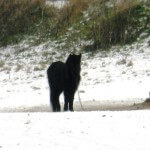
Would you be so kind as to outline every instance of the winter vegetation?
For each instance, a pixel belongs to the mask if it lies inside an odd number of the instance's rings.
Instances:
[[[150,150],[149,140],[150,126],[150,91],[149,87],[150,83],[150,14],[150,4],[149,0],[70,0],[63,3],[62,5],[54,2],[49,3],[44,0],[0,0],[0,101],[0,149],[31,150],[35,149],[38,150],[60,149],[71,150],[89,149],[96,150]],[[82,53],[81,66],[81,80],[78,91],[75,95],[74,104],[74,112],[64,112],[62,108],[60,113],[52,113],[49,98],[50,93],[47,78],[46,71],[50,64],[56,61],[65,61],[71,52],[77,54]],[[60,101],[63,109],[64,100],[63,95],[60,95]],[[81,99],[83,108],[78,100]]]
[[[1,0],[0,5],[0,26],[1,30],[0,32],[1,36],[0,43],[2,45],[6,45],[12,43],[18,42],[23,39],[28,38],[28,36],[32,36],[32,39],[34,39],[34,43],[39,44],[42,42],[49,40],[55,40],[60,44],[58,45],[63,45],[63,48],[69,48],[76,49],[77,45],[82,49],[87,51],[91,51],[99,48],[104,49],[111,47],[112,45],[121,44],[119,45],[135,42],[141,33],[145,32],[147,37],[150,32],[149,28],[150,24],[149,13],[150,15],[150,2],[148,1],[131,0],[121,1],[114,0],[110,1],[104,0],[82,0],[84,1],[77,0],[73,0],[67,1],[63,7],[59,8],[53,5],[46,5],[45,0],[12,0],[4,1],[6,0]]]

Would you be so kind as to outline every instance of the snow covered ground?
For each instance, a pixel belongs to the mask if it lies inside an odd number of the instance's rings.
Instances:
[[[134,44],[123,47],[115,46],[109,52],[85,53],[82,54],[82,70],[81,74],[82,78],[79,90],[80,97],[84,108],[87,109],[83,112],[78,112],[80,106],[78,103],[78,95],[75,96],[75,112],[50,113],[49,100],[49,91],[46,74],[47,67],[54,61],[58,60],[65,61],[70,52],[58,49],[55,43],[51,42],[48,42],[38,46],[35,46],[26,41],[16,45],[0,48],[0,121],[0,149],[8,150],[12,149],[19,150],[63,149],[67,150],[74,149],[80,149],[127,150],[149,150],[150,148],[149,140],[150,136],[150,107],[142,107],[142,110],[138,110],[140,104],[149,96],[150,74],[150,37]],[[61,102],[63,105],[63,97],[61,94]]]
[[[98,52],[94,54],[86,53],[82,53],[82,67],[81,76],[82,78],[79,89],[79,94],[82,101],[116,101],[141,102],[145,100],[149,96],[150,74],[150,43],[149,45],[150,38],[149,38],[134,44],[123,47],[115,47],[111,49],[118,49],[107,52]],[[25,41],[17,45],[0,48],[0,74],[1,72],[0,81],[1,92],[0,99],[0,109],[8,107],[27,107],[46,105],[49,107],[49,89],[47,81],[46,71],[49,65],[54,61],[60,60],[65,61],[69,54],[69,52],[65,50],[64,51],[57,48],[56,47],[55,43],[49,42],[43,44],[38,46],[32,46]],[[78,95],[76,94],[75,98],[75,102],[78,101]],[[63,104],[63,97],[61,94],[61,101]]]
[[[0,124],[0,149],[5,150],[50,150],[48,149],[57,150],[77,150],[84,149],[101,150],[99,149],[106,150],[149,150],[150,148],[149,140],[150,136],[150,115],[149,110],[145,111],[136,111],[108,112],[84,112],[68,113],[70,112],[62,113],[1,113],[0,116],[1,123]]]

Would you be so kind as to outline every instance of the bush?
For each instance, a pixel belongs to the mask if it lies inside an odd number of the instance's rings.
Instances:
[[[57,35],[56,38],[60,39],[64,42],[70,46],[74,44],[76,45],[82,41],[91,41],[92,45],[85,45],[85,49],[88,48],[93,49],[102,48],[108,48],[113,45],[118,44],[123,44],[130,43],[136,40],[142,32],[149,29],[149,24],[150,22],[149,17],[150,11],[149,7],[149,3],[140,2],[137,0],[133,0],[121,1],[119,4],[114,1],[100,0],[92,0],[94,1],[86,0],[70,0],[64,8],[62,8],[57,24],[54,31],[54,35]]]
[[[136,40],[142,32],[148,28],[147,24],[148,20],[148,14],[150,14],[150,12],[144,15],[140,14],[146,11],[144,10],[145,6],[146,5],[136,0],[130,1],[132,0],[128,0],[126,1],[116,5],[115,2],[111,8],[106,5],[106,3],[101,4],[100,9],[101,7],[101,15],[97,14],[96,14],[95,18],[97,18],[96,24],[94,26],[93,24],[92,34],[94,38],[94,44],[99,46],[97,47],[107,48],[113,45],[118,44],[125,44],[130,43]],[[145,21],[142,19],[145,18]]]
[[[111,1],[109,0],[69,0],[64,7],[59,9],[53,6],[48,6],[45,4],[45,0],[0,0],[0,40],[0,44],[4,45],[20,41],[26,35],[34,35],[35,39],[35,44],[40,43],[50,38],[58,41],[59,43],[67,48],[79,46],[89,50],[94,50],[98,48],[106,49],[116,44],[123,44],[130,43],[136,40],[142,32],[146,32],[150,35],[150,21],[149,17],[150,11],[150,2],[140,2],[140,0],[128,0],[124,1],[116,2],[116,0]]]
[[[52,9],[52,7],[47,8],[47,7],[45,4],[45,0],[1,0],[0,3],[0,36],[0,44],[1,44],[5,45],[15,41],[18,42],[23,36],[27,34],[27,35],[38,34],[41,29],[45,29],[47,25],[49,23],[45,21],[48,18],[55,16],[54,9]]]
[[[141,3],[135,0],[132,1],[128,0],[128,1],[116,5],[116,4],[111,8],[105,5],[107,3],[102,4],[101,9],[101,14],[100,18],[97,14],[97,23],[93,28],[92,33],[93,31],[93,36],[95,36],[94,43],[103,48],[106,48],[112,45],[117,44],[125,44],[130,43],[136,40],[136,38],[144,31],[142,30],[146,30],[147,26],[148,18],[149,18],[147,13],[143,16],[140,14],[146,10],[143,10],[145,6]],[[145,18],[146,16],[146,20],[144,22],[143,18]],[[141,19],[143,20],[141,23]]]

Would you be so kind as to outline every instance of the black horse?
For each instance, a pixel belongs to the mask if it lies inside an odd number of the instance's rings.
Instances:
[[[59,61],[51,64],[47,71],[48,79],[50,90],[50,100],[52,108],[53,111],[56,112],[61,110],[60,104],[59,101],[59,97],[62,92],[64,92],[64,111],[69,111],[67,110],[73,111],[73,105],[74,95],[78,87],[80,80],[80,76],[81,64],[80,66],[81,60],[81,54],[79,55],[72,55],[70,54],[65,63]]]

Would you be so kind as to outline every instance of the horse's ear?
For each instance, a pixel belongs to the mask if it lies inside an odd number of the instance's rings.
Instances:
[[[71,54],[70,53],[68,57],[72,57],[74,55]]]
[[[70,54],[69,53],[68,59],[70,59],[72,55]]]

